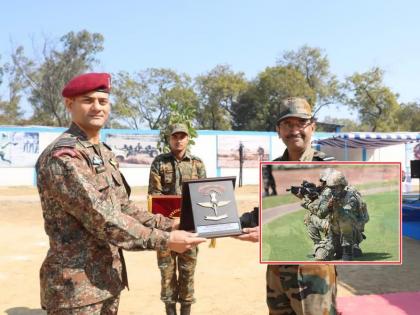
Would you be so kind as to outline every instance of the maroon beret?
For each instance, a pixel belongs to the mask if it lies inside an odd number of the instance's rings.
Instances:
[[[68,82],[64,87],[62,91],[62,97],[72,97],[84,94],[93,91],[100,91],[104,92],[109,93],[111,88],[111,78],[110,74],[106,73],[87,73],[75,77]]]

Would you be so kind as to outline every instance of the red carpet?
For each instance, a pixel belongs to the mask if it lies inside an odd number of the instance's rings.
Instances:
[[[344,315],[420,315],[420,292],[404,292],[402,293],[394,293],[379,295],[370,295],[354,296],[340,297],[337,299],[338,309]]]

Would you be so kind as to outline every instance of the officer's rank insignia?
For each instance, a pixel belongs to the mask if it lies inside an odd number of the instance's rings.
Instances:
[[[98,166],[97,167],[96,165],[95,170],[97,174],[104,172],[106,170],[105,167],[106,166],[100,165]]]

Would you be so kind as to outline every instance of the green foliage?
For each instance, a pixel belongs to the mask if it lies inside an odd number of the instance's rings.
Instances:
[[[65,126],[69,124],[69,117],[62,102],[61,91],[66,82],[75,76],[91,69],[93,65],[97,62],[96,54],[103,50],[103,36],[98,33],[91,33],[84,30],[77,33],[70,32],[60,38],[61,47],[57,48],[50,45],[48,41],[45,41],[41,56],[37,59],[31,59],[25,56],[23,47],[18,47],[12,55],[13,66],[16,70],[16,75],[28,91],[29,95],[29,99],[34,111],[32,122],[44,125]]]
[[[325,52],[319,48],[305,45],[296,50],[285,51],[282,56],[277,61],[278,65],[292,68],[300,72],[304,76],[307,83],[311,89],[315,92],[317,101],[314,105],[314,114],[316,114],[322,107],[333,103],[337,101],[339,96],[339,83],[335,76],[330,71],[330,66],[328,58]]]
[[[195,111],[195,116],[191,117],[191,123],[201,129],[222,130],[250,130],[273,131],[279,113],[282,109],[282,99],[292,96],[305,97],[313,107],[314,114],[325,105],[348,106],[359,114],[360,123],[347,119],[326,118],[326,122],[344,125],[343,131],[420,131],[420,107],[418,101],[399,105],[397,101],[398,95],[383,83],[384,71],[377,67],[363,73],[356,73],[348,77],[341,85],[330,69],[330,62],[324,50],[306,45],[295,50],[284,51],[274,67],[268,67],[259,73],[255,79],[249,82],[243,72],[234,72],[229,65],[219,65],[192,80],[188,75],[165,68],[151,68],[131,74],[121,71],[113,75],[113,89],[112,94],[113,108],[107,127],[117,128],[128,127],[136,129],[147,127],[153,129],[164,129],[171,118],[172,104],[178,104]],[[14,47],[8,63],[0,64],[0,85],[7,96],[0,95],[0,124],[34,124],[58,126],[68,126],[70,118],[62,102],[61,91],[65,83],[76,75],[92,70],[99,61],[97,56],[104,48],[102,34],[83,31],[66,33],[57,41],[46,39],[41,43],[35,43],[35,47],[43,47],[34,53],[35,57],[29,57],[22,46]],[[33,108],[33,116],[25,120],[20,104],[25,95]]]
[[[197,98],[191,86],[191,79],[185,74],[179,74],[170,69],[160,68],[151,68],[131,75],[126,72],[120,72],[114,75],[113,100],[114,100],[113,113],[114,117],[123,120],[130,128],[139,129],[146,123],[150,129],[159,129],[163,128],[169,119],[171,112],[171,104],[177,103],[188,108],[197,108]]]
[[[204,75],[198,76],[195,80],[200,105],[197,117],[198,122],[201,129],[222,130],[229,130],[232,126],[232,119],[236,118],[232,108],[239,96],[247,88],[247,82],[242,72],[235,73],[228,65],[218,65]]]
[[[184,106],[177,103],[173,103],[169,105],[170,112],[165,123],[166,128],[162,128],[160,131],[158,146],[159,151],[165,153],[170,152],[169,141],[169,136],[167,128],[170,125],[178,123],[186,124],[189,132],[189,145],[194,145],[195,143],[194,139],[197,137],[197,132],[193,125],[193,121],[196,115],[196,108],[189,106]]]
[[[3,101],[0,97],[0,125],[17,125],[22,123],[22,119],[23,113],[20,107],[20,102],[25,85],[23,81],[16,68],[11,64],[7,63],[0,67],[0,86],[2,85],[4,73],[7,77],[8,99]]]
[[[397,114],[398,126],[398,131],[420,131],[420,104],[416,102],[411,102],[409,103],[401,104],[400,109]]]
[[[367,261],[369,260],[384,261],[398,260],[399,230],[399,203],[398,193],[394,191],[365,196],[364,199],[367,203],[370,217],[370,221],[366,224],[365,231],[367,238],[360,244],[364,254],[359,260]],[[313,244],[307,234],[306,227],[303,223],[303,218],[306,210],[301,210],[285,215],[267,224],[264,224],[262,228],[262,254],[263,260],[278,261],[280,260],[285,261],[308,260],[306,255],[313,250]]]
[[[275,126],[279,113],[284,110],[282,101],[288,97],[298,96],[305,97],[312,106],[316,101],[316,94],[307,83],[303,75],[298,71],[289,67],[277,66],[275,67],[268,67],[262,72],[258,76],[250,85],[247,91],[240,95],[238,102],[234,104],[233,110],[236,114],[235,129],[242,130],[252,130],[271,131],[275,130]]]
[[[328,116],[327,115],[323,121],[323,122],[328,123],[334,124],[343,125],[341,131],[344,132],[365,131],[369,131],[369,127],[365,125],[361,124],[358,123],[353,120],[345,118],[335,118]],[[320,125],[317,125],[317,131],[324,131]]]
[[[346,78],[345,82],[342,87],[344,92],[341,98],[343,103],[358,111],[361,123],[368,126],[371,131],[389,131],[398,130],[398,122],[397,117],[400,107],[397,101],[397,95],[392,92],[390,88],[384,85],[383,80],[384,73],[382,69],[376,67],[364,73],[356,73]]]

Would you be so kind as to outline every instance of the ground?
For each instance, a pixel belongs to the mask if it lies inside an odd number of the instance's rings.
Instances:
[[[39,307],[39,269],[48,248],[48,239],[44,232],[42,214],[36,190],[30,186],[16,188],[0,188],[0,215],[1,219],[0,242],[0,314],[17,315],[36,315],[45,314]],[[214,315],[226,314],[257,315],[268,314],[265,302],[265,274],[266,266],[259,264],[259,244],[243,242],[230,238],[218,239],[215,249],[208,248],[207,244],[201,245],[196,274],[196,294],[197,302],[193,307],[193,314]],[[420,274],[417,269],[420,258],[420,242],[409,239],[404,239],[404,266],[338,266],[339,284],[338,296],[407,291],[420,291]],[[129,252],[125,255],[128,269],[130,289],[122,292],[119,314],[164,314],[164,308],[159,299],[160,275],[157,266],[155,253],[151,251],[145,252]],[[240,211],[248,211],[258,204],[258,186],[246,186],[237,189],[236,195]],[[134,189],[133,197],[140,205],[145,206],[145,188]]]

